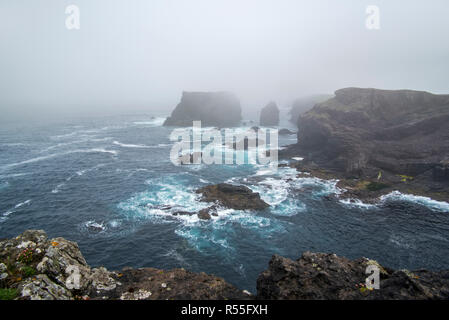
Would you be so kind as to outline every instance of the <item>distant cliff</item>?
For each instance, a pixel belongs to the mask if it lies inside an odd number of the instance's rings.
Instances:
[[[264,107],[261,111],[260,118],[260,125],[263,126],[275,126],[279,125],[279,109],[275,102],[270,102],[269,104]]]
[[[234,94],[227,92],[183,92],[181,101],[176,107],[171,116],[166,119],[164,126],[179,126],[183,127],[188,126],[192,126],[192,121],[202,121],[202,126],[230,127],[239,125],[242,118],[241,113],[241,108],[239,100]]]
[[[324,94],[320,95],[316,95],[308,96],[296,99],[292,104],[291,109],[289,112],[290,116],[290,122],[297,124],[297,123],[299,116],[313,108],[316,104],[327,100],[333,97],[332,95],[327,95]]]

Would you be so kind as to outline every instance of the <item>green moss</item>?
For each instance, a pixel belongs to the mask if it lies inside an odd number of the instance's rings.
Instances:
[[[18,293],[17,289],[1,288],[0,289],[0,300],[12,300],[17,297]]]
[[[370,183],[366,185],[366,189],[370,191],[378,191],[389,187],[390,186],[384,183],[376,182],[370,182]]]

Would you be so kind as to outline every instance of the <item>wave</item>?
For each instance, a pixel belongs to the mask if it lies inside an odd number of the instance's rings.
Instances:
[[[143,145],[135,144],[127,144],[121,143],[117,141],[113,141],[113,144],[117,145],[121,147],[130,148],[152,148],[152,146]]]
[[[394,191],[386,195],[380,197],[381,204],[387,201],[405,201],[415,203],[426,207],[434,211],[445,212],[449,213],[449,203],[447,202],[434,200],[428,197],[412,195],[413,194],[403,194],[398,191]]]
[[[6,179],[19,177],[32,174],[33,173],[15,173],[11,174],[8,174],[0,175],[0,179]]]
[[[107,150],[103,148],[94,148],[92,149],[81,149],[58,153],[46,155],[19,162],[5,165],[1,167],[0,168],[4,170],[23,165],[33,163],[50,159],[67,155],[77,153],[106,153],[111,154],[115,156],[119,153],[115,150]]]
[[[132,123],[136,125],[140,125],[149,126],[147,125],[154,126],[162,126],[166,119],[166,117],[156,117],[156,118],[148,120],[149,121],[137,121]]]
[[[339,200],[339,202],[346,206],[351,207],[356,207],[360,208],[367,209],[375,208],[377,206],[374,204],[365,203],[358,199],[348,198],[344,199]]]
[[[58,143],[58,144],[48,147],[40,151],[40,153],[48,152],[49,151],[66,146],[88,142],[104,142],[112,139],[112,137],[106,137],[104,138],[88,138],[74,141]]]
[[[107,164],[99,164],[91,168],[81,170],[76,172],[76,175],[81,176],[85,175],[84,174],[95,170],[106,165]]]
[[[64,186],[65,186],[65,183],[61,183],[57,185],[51,192],[55,194],[58,193],[59,193],[60,189]]]
[[[10,209],[4,213],[3,212],[1,219],[0,217],[0,221],[4,221],[7,217],[13,213],[15,213],[17,210],[26,205],[28,205],[30,204],[32,200],[30,199],[27,200],[23,202],[21,202],[17,204],[11,209]]]

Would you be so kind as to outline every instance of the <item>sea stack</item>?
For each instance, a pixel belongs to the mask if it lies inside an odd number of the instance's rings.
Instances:
[[[279,110],[275,102],[272,101],[261,110],[260,119],[260,125],[263,126],[277,126],[279,123]]]
[[[203,126],[228,127],[238,126],[242,120],[240,103],[238,98],[233,94],[229,92],[183,92],[181,101],[176,107],[171,116],[166,119],[163,126],[178,126],[183,127],[192,126],[192,121],[201,121]]]

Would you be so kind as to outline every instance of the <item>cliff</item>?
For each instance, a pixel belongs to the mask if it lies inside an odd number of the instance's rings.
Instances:
[[[424,92],[405,90],[394,91],[373,89],[348,88],[335,91],[335,97],[317,105],[298,118],[298,143],[281,152],[280,156],[300,156],[305,158],[304,165],[311,164],[338,174],[342,177],[350,177],[366,179],[376,179],[381,171],[380,187],[398,185],[400,190],[403,186],[401,182],[410,183],[412,189],[422,189],[417,193],[432,194],[438,198],[444,198],[449,190],[449,132],[447,125],[449,118],[449,95],[436,95]],[[444,194],[439,197],[437,193]]]
[[[192,121],[202,121],[202,126],[230,127],[239,125],[242,118],[241,115],[241,108],[240,103],[237,97],[231,93],[227,92],[183,92],[181,100],[172,113],[170,117],[168,117],[164,123],[164,126],[179,126],[183,127],[188,126],[192,126]]]
[[[237,289],[220,278],[202,273],[193,273],[183,269],[161,270],[150,268],[125,268],[120,271],[109,271],[103,267],[91,268],[86,262],[77,244],[62,238],[48,239],[46,233],[41,230],[29,230],[15,238],[0,241],[0,299],[65,300],[111,299],[116,300],[181,299],[248,299],[251,295]]]

